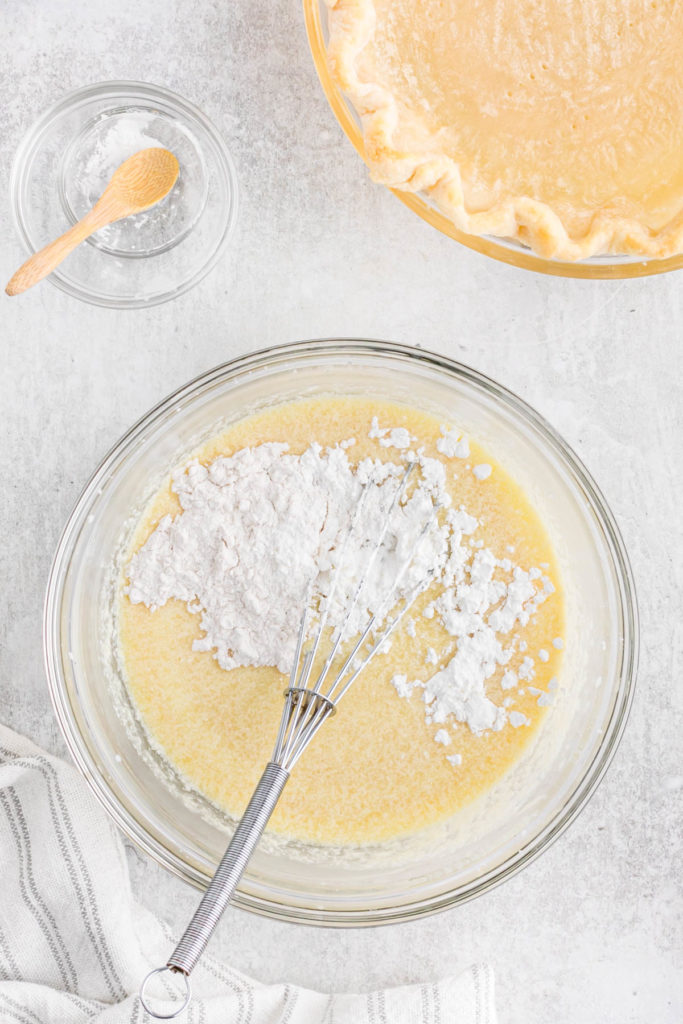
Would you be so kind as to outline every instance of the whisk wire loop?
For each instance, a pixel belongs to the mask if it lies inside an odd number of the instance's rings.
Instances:
[[[415,467],[416,462],[409,462],[396,489],[389,509],[385,517],[377,540],[359,580],[342,622],[337,628],[335,639],[314,688],[320,689],[334,660],[345,635],[348,624],[369,578],[388,531],[394,512],[406,490],[411,475]],[[342,572],[347,547],[368,492],[368,484],[366,484],[347,536],[343,551],[335,572],[333,585],[330,596],[326,602],[326,613],[331,604],[332,596]],[[321,630],[318,634],[319,641]]]
[[[348,689],[350,683],[344,685],[340,692],[335,694],[335,688],[353,665],[357,655],[371,634],[378,617],[381,621],[382,613],[391,597],[398,589],[406,573],[414,561],[415,555],[422,541],[430,528],[436,520],[440,506],[434,506],[432,512],[422,528],[409,554],[404,560],[397,574],[390,592],[385,598],[383,603],[376,612],[372,614],[358,640],[339,672],[328,694],[336,704]],[[389,630],[385,631],[378,643],[374,645],[370,654],[363,663],[363,667],[380,648],[385,641],[395,629],[406,610],[433,576],[433,570],[413,588],[411,593],[404,599],[403,608]],[[352,677],[353,682],[359,673],[357,670]]]
[[[342,547],[341,554],[333,573],[329,592],[322,605],[312,647],[310,651],[310,660],[304,664],[300,679],[300,687],[305,688],[307,684],[311,668],[316,656],[318,649],[327,621],[332,603],[341,574],[341,566],[345,563],[346,555],[355,528],[366,502],[369,491],[367,482],[362,489],[360,498],[352,515],[350,526],[346,533]],[[321,673],[313,689],[319,688],[324,677]],[[313,587],[312,582],[309,588],[308,605],[305,614],[307,614]]]
[[[405,492],[416,463],[410,462],[402,475],[382,524],[381,528],[345,611],[344,617],[334,634],[331,648],[313,684],[308,685],[335,595],[346,565],[346,556],[362,510],[365,505],[371,484],[365,484],[354,513],[333,572],[328,593],[322,605],[310,648],[302,655],[310,609],[313,585],[308,589],[308,599],[301,619],[297,641],[297,647],[284,709],[273,757],[273,761],[291,770],[316,732],[335,707],[334,689],[351,664],[352,658],[366,641],[376,621],[376,615],[372,615],[352,653],[333,680],[326,694],[322,691],[344,638],[348,624],[371,574],[393,518],[394,512]],[[394,593],[408,566],[404,564],[392,588]],[[308,695],[308,700],[304,702],[304,695]]]

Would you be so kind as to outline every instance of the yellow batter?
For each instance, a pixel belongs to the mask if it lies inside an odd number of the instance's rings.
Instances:
[[[438,667],[425,664],[424,652],[428,644],[440,652],[453,649],[453,640],[438,623],[418,613],[431,599],[427,592],[414,605],[415,638],[401,624],[389,653],[375,657],[297,764],[272,820],[273,831],[300,839],[342,844],[381,841],[411,833],[448,817],[500,779],[521,754],[542,721],[545,710],[527,684],[520,682],[523,692],[500,690],[501,668],[486,689],[496,705],[511,695],[514,709],[526,715],[531,724],[475,736],[464,723],[447,723],[452,742],[447,748],[433,740],[440,726],[426,722],[421,691],[400,698],[390,680],[395,673],[426,680]],[[199,617],[175,599],[151,613],[144,604],[132,604],[124,593],[124,577],[118,607],[120,654],[127,684],[142,721],[170,761],[195,788],[233,816],[240,816],[271,754],[281,714],[287,678],[273,668],[221,669],[210,652],[192,651],[192,642],[200,636]],[[500,558],[509,556],[523,569],[541,565],[557,588],[525,626],[514,631],[535,661],[534,690],[545,690],[560,666],[564,611],[557,565],[542,523],[513,479],[470,439],[470,457],[447,459],[436,448],[441,422],[416,409],[368,399],[331,397],[288,403],[242,420],[205,445],[197,455],[202,463],[266,441],[288,441],[292,453],[302,453],[313,440],[327,447],[353,436],[357,444],[347,453],[354,463],[367,456],[397,462],[397,452],[368,437],[374,415],[382,427],[406,427],[425,448],[425,454],[446,462],[452,499],[483,523],[475,535]],[[143,515],[131,546],[130,555],[144,543],[162,516],[181,512],[169,481]],[[480,481],[471,470],[483,462],[492,466],[491,476]],[[458,753],[462,764],[451,765],[445,755]],[[536,656],[541,649],[549,654],[546,663]]]

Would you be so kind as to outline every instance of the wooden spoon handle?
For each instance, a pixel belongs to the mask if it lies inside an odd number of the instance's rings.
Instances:
[[[31,256],[13,275],[6,287],[6,293],[11,296],[24,292],[47,276],[86,238],[109,221],[95,214],[95,207],[90,213],[62,235]]]

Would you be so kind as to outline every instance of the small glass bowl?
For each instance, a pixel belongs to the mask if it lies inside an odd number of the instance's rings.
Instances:
[[[625,255],[601,255],[577,262],[547,259],[534,253],[530,248],[517,240],[488,236],[471,235],[459,230],[426,194],[390,189],[396,197],[425,221],[446,235],[467,247],[497,260],[520,268],[555,276],[595,279],[620,279],[655,275],[683,268],[683,254],[661,259],[656,259]],[[364,141],[359,117],[350,102],[336,84],[329,69],[326,50],[328,9],[325,0],[302,0],[309,43],[317,73],[327,99],[341,127],[360,155],[364,158]]]
[[[16,154],[10,178],[10,195],[17,231],[26,250],[33,253],[81,219],[100,197],[117,166],[138,150],[158,145],[170,149],[180,161],[179,178],[170,193],[154,207],[101,229],[75,250],[49,278],[53,283],[71,295],[94,304],[119,308],[148,306],[164,302],[190,289],[208,273],[222,254],[237,216],[237,184],[232,160],[217,130],[196,107],[163,87],[134,82],[106,82],[71,92],[41,116],[24,138]]]
[[[447,822],[393,844],[343,849],[282,841],[262,842],[241,882],[235,901],[241,907],[284,919],[329,925],[366,925],[421,916],[467,900],[508,878],[544,850],[581,810],[604,773],[623,731],[633,691],[638,645],[636,605],[630,568],[620,535],[601,494],[573,452],[535,411],[495,382],[447,358],[405,346],[372,341],[329,340],[288,345],[236,359],[201,376],[156,406],[123,436],[90,479],[61,537],[49,580],[44,617],[44,647],[50,691],[57,717],[72,755],[97,797],[128,836],[161,864],[202,888],[213,874],[233,826],[197,794],[187,789],[155,752],[135,716],[116,660],[113,612],[119,563],[141,510],[167,477],[202,441],[259,408],[305,396],[366,394],[412,405],[459,424],[486,447],[527,491],[548,529],[561,566],[567,609],[566,652],[559,693],[527,755],[485,796]]]

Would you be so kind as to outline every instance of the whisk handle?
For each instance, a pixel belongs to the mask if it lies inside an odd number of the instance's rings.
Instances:
[[[236,829],[225,853],[194,915],[167,964],[169,969],[188,975],[197,964],[226,907],[230,901],[255,848],[263,833],[289,777],[289,772],[274,762],[269,762],[266,767],[243,816]]]

